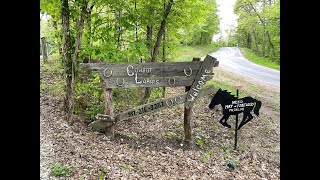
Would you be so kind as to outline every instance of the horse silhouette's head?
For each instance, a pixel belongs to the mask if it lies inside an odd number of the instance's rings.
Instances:
[[[219,89],[215,94],[212,99],[209,105],[209,109],[212,109],[221,102],[221,99],[222,95],[221,97],[222,91],[220,87]]]

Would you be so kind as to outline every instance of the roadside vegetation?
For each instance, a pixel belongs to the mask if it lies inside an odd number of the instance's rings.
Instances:
[[[276,63],[278,62],[270,61],[269,59],[262,57],[257,56],[253,51],[253,50],[246,48],[241,48],[241,51],[244,57],[250,61],[257,64],[267,67],[277,70],[280,70],[280,64]]]
[[[218,44],[213,43],[213,44],[200,45],[192,46],[178,46],[172,55],[172,61],[175,62],[188,61],[192,61],[192,58],[195,57],[200,58],[207,55],[208,54],[217,50],[220,48]]]

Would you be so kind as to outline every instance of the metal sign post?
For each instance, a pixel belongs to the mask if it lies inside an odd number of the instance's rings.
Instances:
[[[236,114],[236,118],[235,131],[235,141],[234,148],[236,151],[237,147],[237,138],[238,124],[238,114]],[[239,98],[239,89],[241,86],[240,82],[239,84],[238,82],[235,87],[236,87],[236,97]]]

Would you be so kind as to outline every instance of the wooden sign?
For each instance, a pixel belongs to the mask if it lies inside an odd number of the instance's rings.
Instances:
[[[81,63],[80,68],[87,70],[97,70],[99,74],[101,79],[107,88],[123,88],[146,87],[162,87],[191,86],[198,73],[200,68],[204,62],[198,61],[200,62],[155,62],[135,64],[136,63]],[[213,73],[207,73],[206,81],[212,78]]]
[[[212,74],[212,69],[214,66],[218,66],[218,63],[215,63],[217,59],[209,55],[207,55],[202,64],[197,74],[187,95],[187,100],[185,104],[185,107],[189,109],[190,108],[192,107],[199,94],[199,91],[200,93],[203,86],[206,82],[208,78],[206,78]]]
[[[163,99],[150,103],[144,105],[138,106],[134,108],[123,112],[115,116],[114,118],[107,115],[99,114],[96,116],[97,120],[89,124],[89,126],[91,126],[93,130],[100,130],[112,125],[117,121],[126,119],[142,115],[148,113],[152,113],[168,108],[170,108],[179,104],[182,104],[186,102],[187,92],[186,92],[174,97]],[[198,96],[203,96],[211,94],[215,92],[216,91],[213,85],[210,86],[206,88],[205,88],[200,92]]]

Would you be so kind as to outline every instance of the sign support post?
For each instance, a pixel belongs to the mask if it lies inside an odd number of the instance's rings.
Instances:
[[[192,129],[190,119],[191,121],[192,111],[192,107],[188,108],[184,107],[184,129],[185,137],[185,141],[187,145],[191,145],[190,144],[192,141]],[[191,86],[186,86],[185,88],[185,92],[188,92],[191,88]],[[200,58],[193,58],[192,60],[193,62],[196,61],[200,61]]]
[[[238,114],[236,114],[236,118],[235,131],[235,139],[234,150],[238,149],[237,148],[237,138],[238,124]],[[239,98],[239,88],[242,86],[239,84],[240,83],[236,84],[236,97]]]

